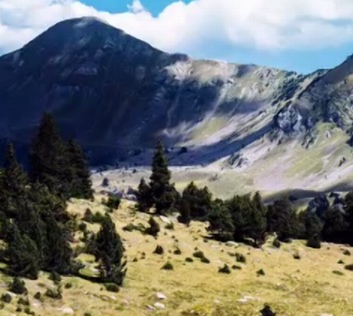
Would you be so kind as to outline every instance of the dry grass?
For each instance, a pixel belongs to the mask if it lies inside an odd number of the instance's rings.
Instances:
[[[103,315],[216,315],[259,315],[259,311],[265,303],[269,303],[279,316],[286,315],[300,316],[328,314],[338,315],[353,315],[353,286],[353,272],[347,271],[337,263],[341,258],[347,263],[353,263],[353,258],[342,255],[342,249],[349,249],[339,245],[325,244],[321,250],[308,249],[299,241],[285,245],[279,249],[271,248],[271,240],[261,249],[254,249],[242,244],[237,248],[202,238],[206,235],[205,224],[193,222],[188,229],[173,219],[175,230],[164,229],[165,223],[159,220],[162,229],[158,239],[143,234],[137,231],[125,233],[121,228],[130,223],[147,225],[148,215],[131,212],[131,203],[124,202],[121,208],[113,214],[119,232],[124,240],[127,252],[128,264],[128,271],[125,284],[119,293],[108,293],[100,284],[94,284],[76,277],[63,278],[63,284],[71,283],[73,288],[63,289],[64,299],[56,301],[45,297],[43,303],[32,298],[37,291],[44,293],[46,288],[53,285],[46,274],[42,274],[38,281],[26,281],[32,310],[38,315],[63,315],[64,308],[71,308],[77,316],[89,313],[94,316]],[[93,210],[105,211],[99,202],[76,201],[70,205],[70,211],[82,215],[88,206]],[[157,301],[156,292],[161,292],[168,297],[163,302],[167,309],[152,312],[147,309],[147,305],[152,305]],[[191,257],[196,249],[201,250],[211,262],[207,265],[195,257],[193,263],[185,262],[185,257]],[[17,298],[10,304],[6,304],[4,310],[0,311],[0,315],[21,315],[15,312]],[[242,270],[232,270],[231,275],[218,273],[218,269],[226,264],[231,267],[236,264],[242,266]],[[247,257],[247,264],[240,264],[228,253],[240,252]],[[165,251],[164,256],[152,254],[157,245],[162,245]],[[168,260],[175,266],[173,271],[160,270]],[[81,255],[79,259],[94,266],[93,257]],[[0,286],[0,294],[6,292],[7,277],[3,277]],[[300,253],[301,259],[296,261],[293,257],[293,253]],[[265,270],[265,276],[256,276],[259,269]],[[182,251],[181,256],[173,253],[177,247]],[[334,270],[342,271],[344,275],[335,275]],[[97,230],[99,226],[93,225],[89,227]]]

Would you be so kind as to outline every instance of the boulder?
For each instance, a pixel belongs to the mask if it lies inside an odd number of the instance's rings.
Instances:
[[[157,293],[156,294],[157,299],[162,300],[168,299],[167,298],[163,293],[159,292]]]
[[[156,302],[154,305],[154,307],[158,309],[163,310],[167,307],[164,306],[166,305],[159,302]]]

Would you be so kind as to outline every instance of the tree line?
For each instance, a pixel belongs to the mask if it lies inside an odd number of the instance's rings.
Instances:
[[[88,165],[83,150],[76,142],[63,140],[57,128],[53,117],[49,114],[45,114],[42,119],[37,133],[32,142],[29,152],[29,169],[27,173],[17,159],[14,147],[10,142],[7,146],[3,167],[0,171],[0,237],[5,241],[6,247],[2,250],[0,258],[7,266],[4,272],[16,277],[38,278],[39,271],[44,271],[66,275],[71,274],[79,275],[78,271],[82,268],[82,264],[75,260],[75,254],[72,244],[77,219],[67,212],[67,202],[70,198],[93,199],[93,192]],[[100,231],[89,240],[91,253],[95,255],[101,274],[97,281],[108,283],[115,283],[118,287],[122,284],[126,271],[125,264],[123,260],[124,248],[121,240],[109,215],[107,213],[102,219]]]
[[[152,171],[149,184],[142,178],[138,188],[138,197],[137,210],[144,212],[149,212],[153,209],[158,216],[177,212],[179,222],[189,225],[192,220],[209,221],[208,230],[213,237],[225,241],[231,240],[251,243],[255,246],[261,246],[269,234],[276,234],[276,241],[287,242],[293,239],[306,239],[308,247],[319,248],[322,241],[353,244],[353,192],[346,195],[343,211],[338,208],[331,207],[321,215],[309,209],[299,212],[289,199],[278,200],[268,205],[265,204],[259,192],[254,194],[238,195],[226,200],[214,199],[208,187],[198,188],[193,181],[179,194],[171,182],[171,174],[168,168],[168,163],[163,146],[160,141],[156,147],[152,162]]]

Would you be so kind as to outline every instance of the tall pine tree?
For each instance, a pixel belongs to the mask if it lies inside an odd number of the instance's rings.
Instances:
[[[126,272],[126,263],[123,259],[124,252],[125,250],[122,241],[120,237],[116,231],[115,225],[108,214],[105,215],[101,228],[97,235],[96,240],[96,260],[100,261],[101,276],[103,282],[115,283],[116,285],[121,286],[123,282]]]
[[[156,148],[153,159],[152,164],[152,173],[150,179],[151,194],[156,210],[156,214],[164,214],[169,212],[173,210],[176,202],[178,198],[178,194],[174,186],[170,184],[171,174],[168,168],[168,164],[167,159],[164,152],[164,149],[161,142],[159,141]]]
[[[90,177],[90,173],[88,165],[83,151],[79,145],[71,139],[68,144],[68,149],[69,165],[71,169],[71,178],[72,176],[71,184],[70,197],[80,198],[85,199],[89,199],[93,197],[92,182]]]

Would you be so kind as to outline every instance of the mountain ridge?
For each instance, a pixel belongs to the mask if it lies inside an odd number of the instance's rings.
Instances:
[[[353,93],[353,60],[349,58],[336,68],[329,70],[321,70],[305,75],[269,67],[193,59],[183,54],[167,54],[95,18],[79,18],[60,22],[17,51],[0,57],[0,135],[3,139],[28,143],[44,111],[53,112],[66,138],[75,138],[89,151],[92,164],[113,164],[118,161],[129,161],[130,165],[145,166],[149,164],[151,151],[157,139],[161,139],[168,149],[171,164],[177,166],[215,166],[220,169],[233,170],[240,174],[247,173],[255,179],[259,169],[263,170],[262,177],[270,173],[273,164],[283,164],[286,179],[293,169],[298,170],[295,176],[306,170],[308,166],[300,167],[306,154],[319,166],[315,170],[315,186],[326,169],[334,174],[336,161],[345,157],[347,167],[353,159],[349,145],[353,121]],[[338,148],[330,150],[329,135],[339,140]],[[180,156],[179,152],[181,147],[186,147],[188,151]],[[301,158],[288,164],[299,152]],[[303,182],[313,173],[309,170]],[[328,158],[326,153],[331,151],[332,155]],[[288,185],[286,180],[283,189]]]

